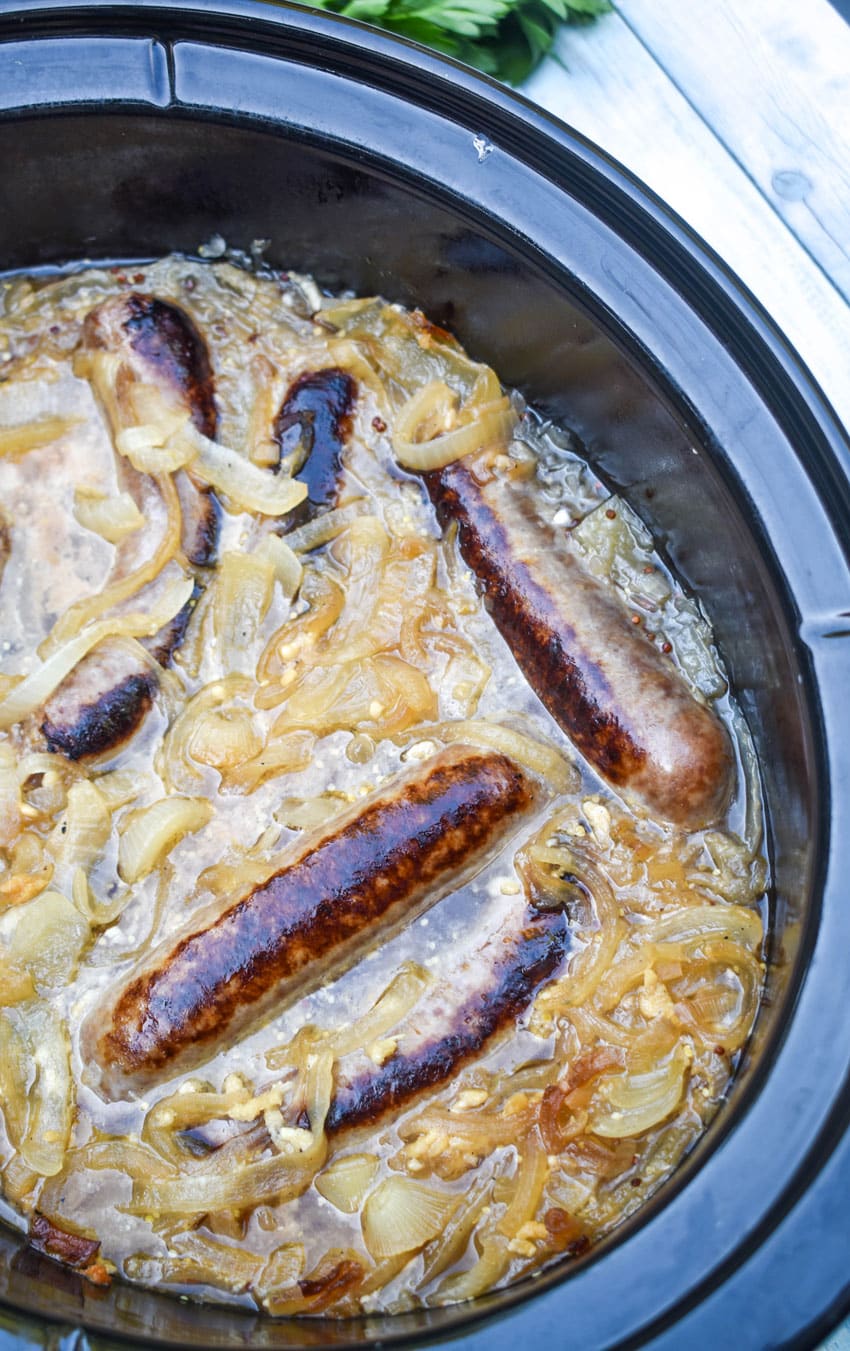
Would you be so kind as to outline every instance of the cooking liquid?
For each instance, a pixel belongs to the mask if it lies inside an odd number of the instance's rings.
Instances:
[[[86,874],[99,901],[127,900],[113,924],[94,926],[70,981],[36,991],[69,1030],[75,1114],[63,1171],[43,1181],[21,1165],[7,1131],[0,1142],[8,1220],[25,1228],[32,1210],[101,1240],[100,1256],[127,1277],[198,1297],[263,1305],[275,1312],[393,1311],[466,1296],[463,1277],[492,1252],[495,1283],[504,1284],[564,1251],[579,1253],[643,1203],[696,1140],[726,1092],[758,999],[729,957],[705,944],[654,955],[614,999],[618,963],[641,967],[642,936],[660,918],[693,907],[758,908],[764,888],[760,809],[750,747],[702,614],[665,569],[638,519],[599,484],[561,432],[526,417],[505,464],[538,462],[533,490],[543,516],[574,539],[588,566],[614,586],[700,695],[711,699],[734,736],[740,786],[722,831],[680,832],[625,803],[584,762],[531,691],[482,605],[450,532],[442,539],[425,491],[395,465],[387,407],[361,378],[338,500],[353,506],[350,527],[304,555],[300,597],[290,604],[279,585],[254,636],[236,652],[217,642],[212,579],[142,730],[108,760],[82,772],[91,778],[131,776],[113,815],[113,831]],[[192,913],[233,899],[247,878],[266,876],[302,829],[357,801],[441,744],[446,727],[466,720],[507,726],[557,751],[578,773],[549,786],[522,832],[472,879],[351,970],[202,1065],[127,1100],[106,1101],[80,1051],[79,1030],[152,948],[191,925]],[[559,848],[606,874],[622,935],[611,958],[608,1000],[597,990],[584,1007],[540,994],[512,1035],[498,1039],[445,1085],[370,1128],[335,1137],[316,1181],[295,1198],[190,1215],[141,1213],[136,1203],[145,1179],[132,1170],[88,1166],[86,1151],[101,1141],[150,1141],[158,1104],[187,1084],[219,1092],[240,1083],[255,1095],[281,1083],[280,1120],[291,1128],[290,1102],[297,1076],[285,1050],[308,1024],[332,1035],[367,1013],[407,962],[459,992],[477,982],[485,939],[526,912],[529,871],[515,857],[536,845],[552,855],[531,867],[556,904],[565,885],[554,860]],[[89,309],[127,286],[114,271],[98,269],[37,287],[11,283],[0,321],[0,427],[50,415],[79,419],[56,442],[0,462],[0,501],[13,541],[0,586],[2,672],[25,676],[39,664],[35,651],[70,605],[105,585],[116,549],[74,518],[75,490],[88,484],[111,496],[120,489],[110,434],[87,381],[73,374],[74,340]],[[299,373],[341,363],[333,332],[290,308],[278,284],[221,264],[172,259],[131,269],[133,288],[171,300],[189,312],[207,342],[214,367],[221,443],[249,452],[261,389],[279,401]],[[311,728],[315,734],[306,766],[238,792],[213,765],[190,761],[169,785],[162,738],[190,697],[236,672],[249,687],[219,707],[249,718],[263,744]],[[457,1202],[455,1248],[445,1262],[436,1233],[409,1252],[376,1256],[364,1240],[363,1200],[387,1179],[405,1177]],[[328,677],[359,643],[365,682],[374,656],[402,659],[404,625],[418,605],[422,620],[417,639],[432,705],[385,737],[380,700],[340,694]],[[172,789],[212,802],[210,823],[177,843],[160,866],[130,886],[117,872],[122,819]],[[661,1119],[623,1138],[593,1128],[616,1112],[604,1086],[654,1072],[645,1054],[652,1044],[680,1090]],[[292,661],[289,693],[256,675],[261,655],[282,624],[297,648],[299,618],[309,620],[308,582],[341,587],[345,605],[332,626]],[[527,1121],[550,1090],[601,1046],[615,1058],[561,1114],[562,1147],[554,1152]],[[483,1114],[517,1124],[516,1137],[477,1152],[414,1124],[434,1104],[465,1122]],[[275,1116],[252,1123],[228,1120],[174,1137],[187,1174],[206,1166],[223,1140],[269,1131],[259,1149],[273,1153]],[[322,1195],[321,1176],[347,1153],[375,1160],[364,1198],[349,1214]],[[589,885],[575,892],[570,953],[560,988],[605,926]],[[44,780],[39,774],[25,785],[26,829],[48,858],[64,802],[42,811]],[[276,522],[225,510],[218,555],[252,553]],[[514,1234],[498,1231],[529,1175],[534,1172],[540,1201]],[[309,1294],[329,1272],[360,1261],[364,1275],[324,1301]],[[41,746],[36,720],[5,735],[19,757]],[[0,912],[0,942],[11,945],[22,907]],[[154,515],[137,534],[140,559],[163,525]],[[73,871],[66,863],[49,885],[70,896]],[[633,1094],[652,1103],[652,1085],[635,1080]],[[744,956],[759,970],[759,943],[747,942]],[[466,1205],[472,1218],[465,1234],[457,1220]],[[16,871],[11,847],[0,880]],[[318,643],[324,665],[309,665]]]

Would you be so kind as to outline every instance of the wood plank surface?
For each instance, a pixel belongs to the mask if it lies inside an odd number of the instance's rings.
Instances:
[[[845,297],[850,301],[850,28],[824,0],[791,3],[787,0],[748,0],[744,3],[720,4],[712,0],[617,0],[618,13],[705,121]]]
[[[645,182],[694,228],[739,276],[768,311],[811,370],[848,428],[850,424],[850,308],[819,262],[810,255],[794,234],[794,222],[782,217],[727,147],[709,122],[677,86],[644,39],[635,33],[636,15],[669,4],[667,0],[615,0],[629,19],[614,13],[589,28],[563,27],[554,53],[525,85],[522,92],[599,144]],[[719,79],[720,66],[708,31],[700,42],[688,41],[700,54],[704,80]],[[841,24],[824,0],[806,0],[805,10],[810,19],[820,11]],[[728,16],[742,7],[740,0],[713,0],[712,11]],[[796,0],[767,0],[778,18],[796,8]],[[841,97],[842,75],[833,71],[828,80],[835,98]],[[703,0],[668,0],[686,11]],[[844,213],[844,235],[846,239],[850,213]],[[692,77],[680,74],[683,86]]]

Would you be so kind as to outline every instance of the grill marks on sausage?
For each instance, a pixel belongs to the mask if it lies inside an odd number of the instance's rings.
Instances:
[[[457,521],[460,552],[477,577],[490,613],[534,692],[591,763],[614,785],[634,793],[667,820],[693,828],[715,820],[726,806],[731,789],[732,757],[728,735],[716,714],[694,698],[673,666],[634,628],[624,607],[576,558],[533,511],[522,492],[505,479],[479,477],[466,463],[460,461],[423,476],[442,525]]]
[[[147,667],[122,648],[102,644],[75,668],[46,706],[41,728],[50,750],[60,752],[72,760],[100,756],[116,749],[137,730],[150,708],[159,686],[154,662],[166,666],[182,640],[202,584],[198,578],[194,596],[174,619],[154,637],[141,641],[154,660]],[[214,437],[217,423],[212,368],[203,339],[189,316],[175,305],[152,296],[132,293],[112,298],[90,312],[83,325],[84,344],[91,349],[115,351],[121,355],[127,379],[157,385],[184,405],[194,425],[206,436]],[[219,509],[214,495],[182,471],[174,477],[182,512],[182,549],[190,565],[202,569],[215,561],[219,530]],[[151,483],[123,462],[120,468],[128,486],[138,498]]]
[[[158,687],[157,675],[151,670],[140,670],[137,657],[119,644],[103,643],[98,651],[83,660],[76,669],[73,682],[65,681],[47,705],[42,731],[50,751],[61,753],[73,761],[102,753],[104,749],[121,744],[136,728],[151,706]]]
[[[304,843],[295,858],[212,920],[156,956],[151,965],[119,992],[105,1030],[99,1017],[94,1028],[94,1057],[107,1072],[106,1079],[119,1085],[128,1075],[137,1081],[161,1076],[183,1063],[209,1057],[225,1038],[231,1039],[270,1010],[277,1012],[336,975],[409,922],[481,865],[493,843],[503,841],[535,801],[535,788],[519,767],[505,756],[455,745],[404,776]]]
[[[412,1032],[401,1036],[402,1048],[380,1066],[372,1065],[349,1077],[339,1077],[325,1124],[328,1134],[376,1122],[390,1112],[397,1113],[423,1092],[439,1087],[453,1077],[465,1063],[477,1056],[499,1032],[510,1030],[530,1003],[537,989],[557,971],[566,956],[570,934],[563,913],[539,915],[529,911],[517,926],[497,933],[484,947],[477,961],[480,971],[471,991],[463,971],[441,977],[438,991],[411,1015]]]
[[[307,485],[308,495],[298,512],[292,514],[291,524],[296,524],[310,516],[328,509],[335,504],[341,467],[341,457],[351,433],[352,415],[357,393],[356,383],[348,373],[339,368],[331,367],[300,375],[290,386],[275,422],[274,436],[279,444],[282,458],[304,449],[308,458],[294,477]]]
[[[86,318],[84,332],[91,346],[114,346],[117,328],[147,378],[172,391],[185,403],[195,426],[203,435],[214,439],[217,423],[212,367],[204,340],[189,315],[177,306],[151,295],[132,292],[106,302]]]
[[[181,545],[187,561],[192,567],[205,568],[212,566],[216,561],[220,528],[220,509],[216,496],[210,488],[199,486],[186,471],[179,471],[175,476],[175,484],[179,498],[182,516]]]

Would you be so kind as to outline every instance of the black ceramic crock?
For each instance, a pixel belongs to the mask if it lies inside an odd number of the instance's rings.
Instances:
[[[0,1234],[0,1337],[3,1346],[114,1344],[260,1348],[357,1347],[458,1339],[468,1349],[540,1345],[590,1350],[617,1345],[760,1348],[814,1344],[850,1303],[850,894],[850,574],[850,455],[843,433],[808,373],[743,288],[664,206],[587,141],[475,74],[371,31],[306,10],[246,3],[0,2],[0,271],[58,266],[70,260],[148,258],[173,249],[192,251],[215,231],[237,246],[268,237],[271,262],[314,273],[320,282],[421,306],[542,409],[576,427],[602,477],[629,497],[710,614],[763,764],[775,881],[769,997],[734,1089],[704,1139],[650,1204],[587,1257],[466,1306],[392,1318],[278,1321],[117,1285],[102,1293],[27,1249],[10,1231]]]

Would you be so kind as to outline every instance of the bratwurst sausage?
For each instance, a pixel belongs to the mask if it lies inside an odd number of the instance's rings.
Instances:
[[[570,935],[564,912],[537,912],[530,909],[515,914],[460,964],[448,972],[441,971],[438,986],[412,1012],[400,1031],[397,1051],[379,1066],[360,1055],[355,1065],[341,1064],[325,1126],[328,1134],[376,1122],[386,1114],[404,1111],[416,1097],[447,1082],[503,1030],[512,1029],[540,986],[555,974],[566,954]]]
[[[189,316],[173,304],[153,296],[133,292],[104,301],[85,317],[82,349],[88,353],[107,352],[120,358],[115,394],[118,410],[135,383],[160,388],[169,403],[184,409],[197,429],[210,438],[215,436],[217,420],[212,369],[204,341]],[[131,655],[121,643],[105,643],[85,658],[63,682],[45,706],[41,728],[49,749],[74,760],[113,751],[137,729],[153,702],[158,687],[157,664],[167,665],[181,641],[201,585],[196,573],[196,595],[162,632],[143,642],[153,659],[149,664]],[[195,568],[205,568],[215,562],[220,518],[214,495],[183,471],[174,476],[182,515],[181,542],[186,561]],[[162,508],[152,479],[138,473],[119,456],[119,479],[136,500],[144,515]],[[128,557],[137,546],[133,537],[124,546],[118,545],[112,581],[132,570]]]
[[[649,808],[671,822],[693,829],[717,819],[729,801],[732,778],[732,752],[728,735],[716,714],[693,696],[672,664],[636,629],[621,602],[583,568],[578,559],[535,512],[521,486],[462,459],[423,476],[442,525],[457,522],[460,552],[480,582],[489,611],[535,693],[593,766],[616,787],[641,799]]]
[[[87,315],[82,333],[85,350],[113,352],[121,358],[117,395],[119,404],[126,389],[136,383],[153,385],[162,391],[168,402],[183,408],[198,431],[214,440],[218,423],[213,373],[206,343],[189,315],[175,304],[152,295],[132,292],[106,300]],[[215,561],[219,529],[219,510],[214,496],[206,486],[196,483],[185,470],[175,475],[183,516],[183,550],[188,561],[195,566],[208,566]]]
[[[275,421],[274,435],[283,456],[307,456],[294,478],[307,484],[308,496],[287,518],[287,528],[300,524],[308,518],[333,507],[336,503],[343,453],[351,433],[352,417],[357,395],[356,383],[348,373],[336,367],[303,372],[290,386]]]
[[[202,1061],[261,1019],[337,976],[372,947],[388,938],[480,867],[493,844],[512,831],[535,801],[535,788],[520,768],[505,756],[456,745],[438,754],[299,844],[297,852],[269,877],[175,943],[173,939],[119,992],[106,1019],[96,1010],[84,1035],[84,1050],[103,1068],[105,1085],[116,1090],[153,1081]]]

